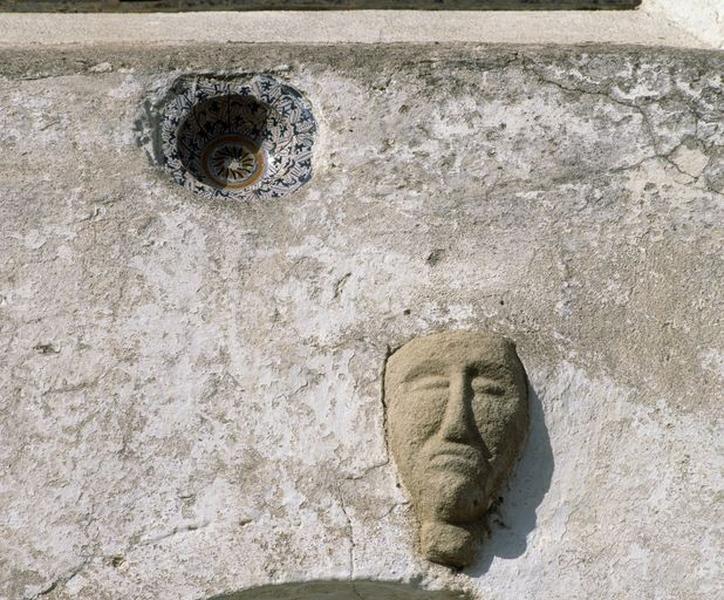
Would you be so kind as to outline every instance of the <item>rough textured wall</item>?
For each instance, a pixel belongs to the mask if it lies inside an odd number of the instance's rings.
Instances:
[[[414,587],[459,589],[488,599],[713,598],[721,594],[720,399],[722,368],[719,297],[722,207],[721,54],[639,49],[525,49],[477,46],[308,47],[230,45],[211,47],[2,52],[0,98],[0,345],[4,354],[0,374],[0,599],[205,599],[263,584],[336,579],[399,581]],[[492,330],[514,338],[531,383],[531,435],[522,460],[494,518],[477,564],[460,574],[423,562],[416,554],[414,518],[385,446],[380,381],[388,350],[423,332],[456,328]],[[160,94],[180,71],[271,71],[306,92],[320,124],[313,181],[294,195],[265,203],[199,202],[152,165],[137,141],[143,99]]]

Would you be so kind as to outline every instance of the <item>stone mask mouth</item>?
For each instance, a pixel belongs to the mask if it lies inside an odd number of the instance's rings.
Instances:
[[[460,444],[447,444],[432,451],[428,457],[428,465],[437,468],[448,466],[452,468],[479,470],[486,462],[482,452],[474,447]]]

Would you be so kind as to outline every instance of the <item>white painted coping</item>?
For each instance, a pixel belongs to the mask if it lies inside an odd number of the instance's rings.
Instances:
[[[0,47],[52,46],[62,44],[232,42],[317,43],[465,42],[531,44],[569,44],[602,43],[699,48],[721,48],[724,44],[724,0],[686,0],[686,10],[676,8],[678,0],[645,0],[643,8],[633,11],[489,11],[397,11],[393,10],[319,11],[202,12],[133,14],[75,14],[11,13],[0,14]]]

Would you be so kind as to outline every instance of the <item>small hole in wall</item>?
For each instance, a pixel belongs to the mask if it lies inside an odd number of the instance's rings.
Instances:
[[[198,180],[216,189],[241,190],[252,186],[260,180],[268,169],[268,155],[263,146],[264,139],[272,136],[266,127],[268,108],[252,97],[231,94],[208,99],[195,105],[178,130],[179,157],[184,167]]]
[[[167,102],[161,127],[161,139],[166,168],[177,182],[207,198],[263,199],[283,196],[296,190],[310,180],[312,175],[312,152],[316,131],[316,123],[309,106],[297,90],[268,76],[258,76],[247,82],[198,78],[185,82],[180,93]]]

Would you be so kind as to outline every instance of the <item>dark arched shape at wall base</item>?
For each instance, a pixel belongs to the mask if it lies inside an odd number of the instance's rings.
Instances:
[[[326,580],[261,586],[215,596],[206,600],[472,600],[472,596],[464,592],[448,590],[438,591],[425,590],[411,584],[392,582],[381,582],[365,580]]]

